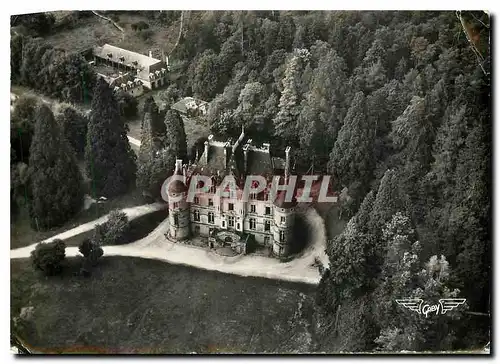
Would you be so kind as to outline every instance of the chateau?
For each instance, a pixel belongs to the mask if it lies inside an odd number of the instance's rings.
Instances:
[[[168,195],[181,197],[179,202],[169,202],[169,238],[176,241],[181,241],[193,235],[207,238],[207,247],[212,248],[228,246],[239,253],[246,253],[248,243],[252,242],[257,245],[269,247],[275,256],[281,257],[289,254],[296,207],[296,199],[285,203],[285,191],[279,192],[273,202],[269,198],[269,188],[256,195],[250,195],[248,200],[242,199],[242,183],[247,175],[263,176],[270,186],[273,176],[282,176],[284,181],[288,178],[290,171],[290,146],[285,149],[285,159],[272,156],[269,143],[259,147],[252,144],[252,139],[247,139],[243,130],[241,134],[233,144],[231,140],[225,141],[216,141],[211,134],[205,143],[202,155],[195,158],[195,163],[187,166],[182,166],[182,160],[177,160],[174,174],[182,176],[183,181],[177,180],[168,185]],[[190,204],[187,200],[189,180],[196,175],[202,175],[211,178],[212,184],[209,192],[197,195]],[[228,197],[222,196],[218,188],[224,177],[230,174],[236,179],[238,188]]]

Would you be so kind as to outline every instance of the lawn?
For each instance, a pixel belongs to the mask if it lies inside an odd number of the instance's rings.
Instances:
[[[45,278],[33,270],[28,259],[11,260],[11,305],[12,331],[34,352],[54,353],[82,352],[89,353],[253,353],[258,352],[301,353],[315,351],[316,343],[313,309],[314,287],[256,278],[246,278],[182,266],[177,266],[158,261],[125,257],[104,257],[90,278],[84,278],[73,274],[80,266],[79,258],[67,259],[62,277]],[[18,319],[22,308],[32,306],[33,312],[22,320]]]
[[[73,228],[82,224],[96,219],[107,214],[110,210],[142,205],[146,203],[142,194],[137,188],[127,194],[109,200],[102,204],[95,204],[88,209],[82,211],[67,222],[63,226],[45,231],[38,231],[31,226],[28,210],[26,205],[20,207],[17,215],[11,215],[11,249],[19,248],[25,246],[35,243]],[[21,204],[25,201],[20,201]]]
[[[162,26],[139,14],[132,12],[128,13],[119,13],[117,23],[124,29],[124,33],[114,26],[111,22],[94,15],[77,20],[70,29],[61,29],[56,32],[45,37],[48,42],[55,47],[64,49],[70,51],[83,51],[97,45],[101,46],[106,43],[140,53],[147,54],[152,50],[155,57],[160,57],[162,48],[167,55],[174,45],[178,35],[179,29],[180,19],[175,21],[169,26]],[[131,25],[140,21],[148,22],[149,28],[153,32],[150,39],[145,40],[141,38],[140,33],[131,29]],[[110,16],[98,11],[101,15]]]

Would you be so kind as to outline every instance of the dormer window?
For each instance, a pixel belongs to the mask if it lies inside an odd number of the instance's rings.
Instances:
[[[108,58],[112,58],[112,53],[108,53],[107,56]]]

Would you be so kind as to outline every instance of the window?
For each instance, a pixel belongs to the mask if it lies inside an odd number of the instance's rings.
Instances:
[[[266,215],[270,215],[271,213],[271,208],[270,206],[266,206],[265,209],[265,213]]]
[[[267,231],[270,231],[270,222],[271,221],[267,220],[265,222],[265,229],[263,230]]]
[[[280,231],[280,242],[285,242],[285,231]]]
[[[228,226],[230,227],[234,227],[235,220],[234,216],[229,216],[228,221]]]
[[[200,230],[200,226],[196,225],[194,227],[195,234],[199,234]]]
[[[265,245],[269,245],[270,239],[270,237],[269,236],[265,236],[264,239],[264,243]]]
[[[198,210],[195,210],[194,213],[194,221],[200,221],[200,215]]]
[[[281,224],[285,224],[286,219],[285,216],[281,216]]]
[[[256,206],[254,205],[250,205],[250,211],[251,213],[255,213],[256,211]]]
[[[208,200],[208,206],[213,206],[213,201],[210,197]]]
[[[213,212],[209,212],[208,215],[208,223],[213,224],[214,222],[214,214]]]
[[[178,208],[178,202],[174,202],[173,205],[174,210],[176,208]]]
[[[240,223],[237,223],[237,230],[240,230]]]
[[[210,188],[210,192],[214,194],[216,193],[216,188],[215,184],[212,183],[211,187]]]
[[[175,214],[173,215],[174,221],[174,226],[178,226],[179,224],[179,219],[177,214]]]
[[[199,198],[198,197],[194,197],[194,204],[199,204]]]
[[[234,209],[234,204],[232,203],[228,203],[228,209],[229,211],[233,211]]]
[[[255,230],[256,226],[255,218],[254,220],[253,218],[249,220],[250,229],[253,230]]]
[[[257,199],[257,194],[253,193],[250,194],[250,199]]]

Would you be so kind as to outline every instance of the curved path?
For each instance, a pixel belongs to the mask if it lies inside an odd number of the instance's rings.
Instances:
[[[64,240],[91,230],[98,224],[101,224],[107,221],[109,215],[105,215],[100,218],[83,224],[39,242],[40,243],[46,243],[58,239]],[[166,207],[164,203],[155,203],[127,208],[120,210],[126,214],[129,220],[131,220],[152,212],[158,211]],[[37,243],[21,248],[11,250],[11,258],[16,258],[29,257],[32,250],[34,250],[38,243]]]
[[[168,229],[168,218],[164,221],[150,234],[144,238],[130,244],[117,246],[103,246],[105,256],[125,256],[159,260],[175,264],[181,264],[198,268],[243,276],[249,276],[305,283],[315,285],[319,283],[320,277],[318,267],[313,265],[316,259],[320,260],[324,266],[328,266],[329,262],[325,252],[326,234],[323,220],[314,209],[310,208],[304,214],[311,231],[311,242],[302,255],[288,262],[283,263],[274,258],[252,255],[242,255],[235,257],[227,257],[221,256],[209,250],[179,243],[173,243],[167,240],[164,235]],[[11,259],[29,257],[34,245],[24,248],[11,250]],[[67,247],[66,256],[79,256],[78,247]],[[66,237],[71,236],[71,232],[81,227],[66,232]],[[133,208],[134,213],[138,213],[137,208]],[[95,225],[96,222],[88,223]]]

